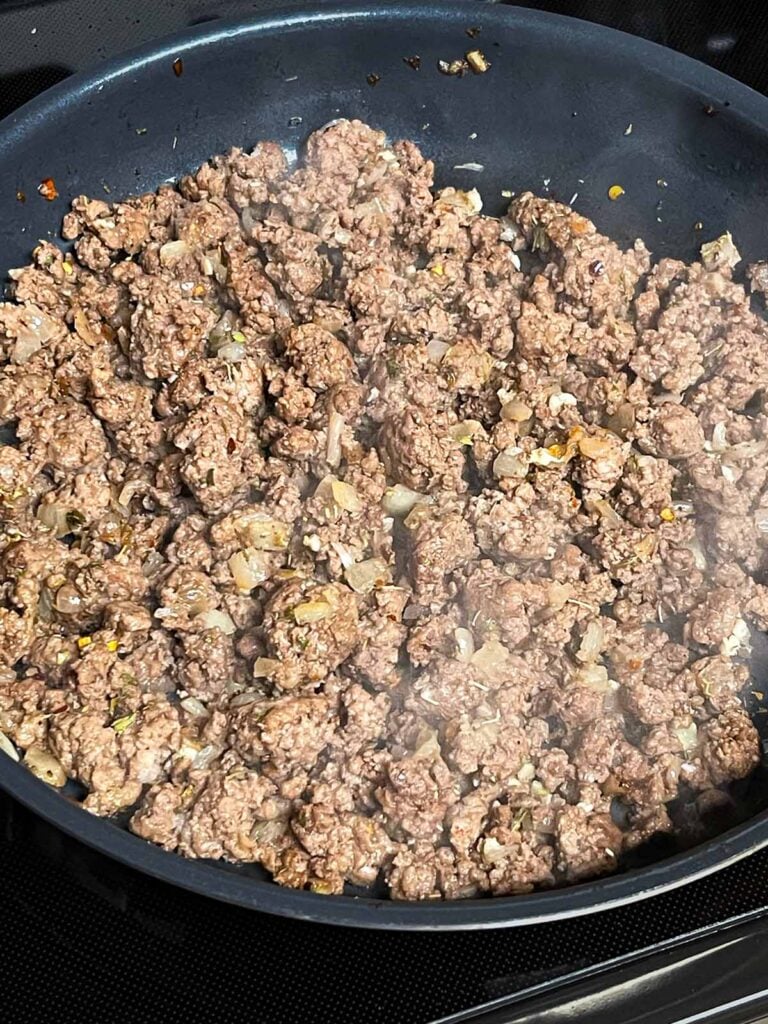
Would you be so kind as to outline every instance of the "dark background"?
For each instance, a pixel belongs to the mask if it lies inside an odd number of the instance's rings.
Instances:
[[[760,1017],[762,978],[768,952],[764,911],[768,903],[768,850],[708,879],[635,906],[576,921],[505,932],[417,935],[354,932],[281,920],[225,906],[156,883],[81,847],[0,793],[0,1020],[21,1024],[56,1021],[100,1024],[122,1020],[190,1024],[247,1021],[251,1024],[427,1024],[482,1004],[586,971],[619,957],[625,964],[567,996],[558,989],[493,1016],[493,1022],[552,1019],[552,1012],[590,1024],[711,1019],[745,1022]],[[153,38],[214,17],[238,17],[289,4],[240,0],[0,0],[0,117],[74,71]],[[694,56],[768,93],[768,7],[765,3],[713,4],[676,0],[555,0],[523,5],[586,18],[646,37]],[[547,1001],[540,1018],[532,1008]]]

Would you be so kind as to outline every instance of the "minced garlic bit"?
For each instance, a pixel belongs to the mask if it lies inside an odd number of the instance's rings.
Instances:
[[[625,194],[625,190],[622,186],[618,184],[611,185],[608,190],[608,198],[613,201],[617,200],[619,198]]]
[[[465,58],[472,71],[476,74],[482,74],[489,70],[491,64],[480,50],[477,49],[466,52]]]

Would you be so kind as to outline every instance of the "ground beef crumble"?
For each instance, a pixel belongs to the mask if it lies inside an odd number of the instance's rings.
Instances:
[[[433,166],[410,141],[395,143],[361,122],[340,120],[310,136],[303,166],[291,170],[275,142],[216,157],[174,187],[117,203],[78,197],[63,224],[72,255],[43,241],[29,267],[12,271],[13,294],[0,311],[0,740],[51,781],[78,780],[93,814],[124,815],[134,833],[182,855],[262,863],[278,883],[329,894],[384,882],[395,899],[514,894],[608,873],[657,832],[699,837],[704,814],[760,762],[760,738],[744,706],[752,632],[768,627],[768,415],[768,327],[733,276],[736,250],[706,246],[702,262],[652,261],[641,241],[625,251],[569,206],[524,192],[501,220],[483,216],[477,191],[433,190]],[[753,292],[766,295],[768,274],[762,262],[749,272]]]

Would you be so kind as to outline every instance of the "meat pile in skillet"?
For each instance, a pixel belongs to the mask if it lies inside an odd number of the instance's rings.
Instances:
[[[703,262],[652,261],[640,240],[626,252],[567,206],[526,193],[514,198],[505,219],[483,217],[476,191],[432,190],[433,166],[410,141],[389,145],[382,131],[344,120],[312,135],[302,167],[292,171],[273,142],[213,159],[178,184],[119,204],[81,196],[63,222],[74,256],[43,241],[27,268],[12,272],[15,299],[0,306],[0,419],[16,436],[0,450],[3,526],[0,542],[0,726],[4,748],[53,784],[79,780],[87,811],[126,817],[133,832],[186,856],[261,862],[279,883],[329,893],[384,878],[393,897],[408,899],[517,893],[601,874],[656,833],[697,832],[759,760],[759,738],[739,696],[749,682],[749,631],[767,628],[768,422],[761,400],[768,381],[768,329],[731,273],[739,256],[727,235],[703,249]]]

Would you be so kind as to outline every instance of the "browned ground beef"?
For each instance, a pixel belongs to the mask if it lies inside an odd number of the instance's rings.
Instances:
[[[303,166],[291,171],[275,143],[215,158],[178,184],[119,204],[79,197],[63,223],[74,256],[41,242],[31,266],[12,272],[15,296],[0,306],[0,420],[14,440],[0,449],[0,739],[52,782],[79,779],[94,814],[124,814],[137,834],[187,856],[262,862],[279,883],[329,893],[384,878],[397,899],[516,893],[597,875],[657,832],[677,832],[676,805],[694,833],[699,810],[722,802],[714,791],[750,774],[759,759],[758,735],[739,698],[747,685],[750,630],[768,626],[768,415],[768,328],[731,275],[737,255],[726,238],[691,266],[668,258],[653,266],[641,241],[625,252],[569,207],[525,193],[501,220],[481,216],[478,194],[432,189],[433,166],[416,148],[355,121],[340,121],[311,136]],[[765,291],[765,266],[757,265],[752,286]]]

